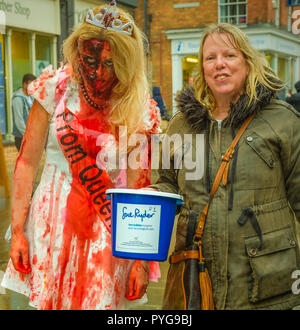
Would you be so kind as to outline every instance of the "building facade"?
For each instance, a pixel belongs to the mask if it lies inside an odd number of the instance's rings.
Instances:
[[[11,98],[14,91],[22,86],[22,78],[25,73],[32,73],[38,76],[44,67],[52,63],[55,68],[57,63],[57,36],[60,35],[60,11],[59,0],[28,0],[24,1],[8,0],[0,0],[0,10],[5,22],[0,38],[1,55],[0,62],[0,124],[1,131],[5,136],[5,141],[13,141],[12,132]]]
[[[197,69],[198,60],[197,56],[199,49],[202,32],[206,24],[216,22],[229,22],[239,27],[245,31],[254,47],[263,52],[274,70],[287,84],[286,90],[279,96],[284,99],[286,91],[293,87],[294,83],[300,79],[300,36],[294,32],[300,32],[295,29],[297,18],[300,14],[300,1],[296,0],[203,0],[199,1],[181,0],[139,0],[139,6],[136,11],[136,18],[140,27],[144,28],[149,38],[149,54],[148,61],[149,77],[152,84],[161,87],[163,97],[171,113],[176,111],[175,99],[176,92],[193,83],[193,79]],[[292,3],[298,6],[287,6]]]

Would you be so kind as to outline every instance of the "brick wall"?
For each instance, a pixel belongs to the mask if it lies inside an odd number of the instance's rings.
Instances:
[[[171,50],[171,43],[166,36],[166,31],[172,29],[178,29],[199,28],[208,23],[217,21],[218,5],[218,0],[202,0],[199,7],[183,8],[174,8],[172,4],[181,3],[187,3],[191,0],[148,0],[148,15],[152,15],[152,22],[148,22],[148,26],[150,47],[150,54],[149,59],[150,63],[148,67],[152,68],[152,81],[150,82],[152,86],[160,86],[163,98],[168,108],[172,107],[172,73]],[[140,28],[144,30],[144,0],[139,0],[139,5],[136,11],[136,21]]]
[[[272,7],[272,0],[263,0],[265,1],[257,0],[249,0],[248,3],[248,23],[250,24],[254,24],[271,23],[275,21],[275,11]]]

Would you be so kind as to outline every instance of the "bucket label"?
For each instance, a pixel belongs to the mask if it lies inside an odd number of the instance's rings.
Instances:
[[[132,253],[146,253],[153,254],[158,253],[160,226],[161,205],[128,204],[121,203],[117,203],[117,212],[116,235],[116,251]]]

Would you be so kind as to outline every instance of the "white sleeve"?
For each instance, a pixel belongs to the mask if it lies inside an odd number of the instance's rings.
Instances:
[[[34,97],[44,108],[51,116],[54,112],[56,107],[55,96],[56,87],[58,82],[59,70],[53,70],[51,65],[46,68],[43,71],[39,78],[38,78],[31,83],[28,88],[28,93]]]
[[[145,130],[152,134],[156,134],[161,133],[160,124],[161,120],[159,108],[157,107],[157,103],[152,99],[148,98],[145,114],[144,120],[145,126]]]

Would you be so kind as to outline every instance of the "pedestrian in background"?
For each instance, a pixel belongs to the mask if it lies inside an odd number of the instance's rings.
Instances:
[[[22,87],[17,90],[13,95],[12,100],[13,126],[13,134],[15,137],[15,144],[18,151],[20,151],[20,149],[25,131],[29,112],[32,106],[34,100],[33,96],[29,95],[27,89],[29,84],[37,78],[31,73],[28,73],[23,76],[22,83]]]
[[[170,116],[166,113],[166,109],[165,104],[161,95],[160,87],[158,86],[154,86],[153,89],[153,99],[157,102],[157,106],[159,107],[161,118],[168,121],[170,118]]]
[[[298,81],[295,85],[296,93],[292,94],[293,95],[288,95],[287,99],[286,97],[286,102],[290,104],[299,112],[300,112],[300,81]]]

